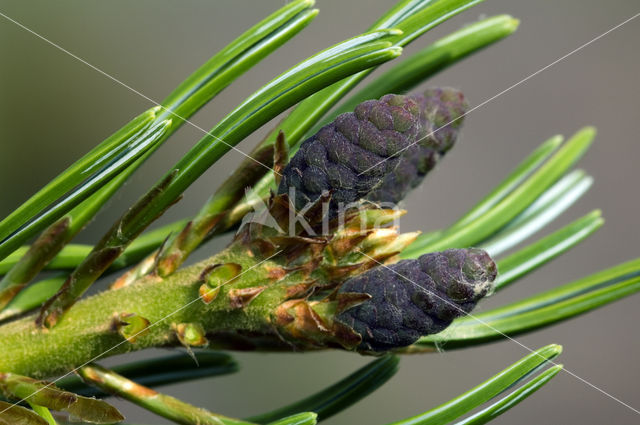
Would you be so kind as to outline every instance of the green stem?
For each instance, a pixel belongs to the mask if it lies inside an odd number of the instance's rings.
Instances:
[[[132,284],[86,298],[76,303],[52,329],[39,328],[31,316],[0,326],[0,371],[40,378],[62,374],[104,357],[154,347],[210,345],[217,348],[233,348],[275,350],[314,350],[340,346],[348,350],[360,350],[360,335],[349,326],[335,319],[339,312],[368,298],[362,294],[333,294],[336,285],[353,274],[366,269],[368,264],[360,262],[361,255],[383,259],[400,251],[415,238],[415,234],[398,234],[390,228],[373,228],[391,222],[399,214],[392,210],[368,210],[368,214],[355,214],[345,226],[353,230],[355,225],[371,230],[366,244],[360,238],[360,231],[346,230],[324,249],[322,256],[339,250],[345,261],[326,260],[316,265],[317,246],[299,238],[285,239],[268,229],[246,228],[228,248],[201,262],[180,270],[165,278],[155,275],[144,276]],[[277,201],[271,207],[277,216],[283,216]],[[286,248],[291,243],[297,244],[296,254]],[[309,298],[310,291],[314,291],[318,297]]]
[[[226,250],[204,261],[183,269],[163,280],[156,277],[147,277],[132,285],[116,290],[107,291],[82,300],[73,306],[54,328],[48,330],[38,328],[33,317],[28,317],[0,326],[0,371],[42,378],[66,373],[89,361],[94,361],[104,357],[152,347],[179,346],[180,340],[176,332],[176,325],[184,323],[198,323],[210,334],[223,331],[250,331],[273,335],[272,313],[282,300],[284,295],[276,290],[267,291],[246,306],[231,306],[236,290],[263,285],[269,281],[271,272],[282,267],[271,261],[260,261],[247,255],[244,247],[233,245]],[[219,282],[221,288],[215,300],[206,305],[199,297],[199,291],[211,265],[223,263],[238,264],[242,271],[233,281]],[[135,342],[130,342],[121,335],[122,323],[120,317],[124,314],[134,314],[150,323],[141,334],[135,336]]]

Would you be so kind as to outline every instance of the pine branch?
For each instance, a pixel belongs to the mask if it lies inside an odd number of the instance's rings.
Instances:
[[[136,203],[112,227],[70,277],[58,293],[44,305],[38,320],[39,325],[53,327],[60,318],[86,290],[113,262],[136,237],[154,220],[177,201],[182,192],[208,168],[245,137],[281,112],[309,94],[345,77],[396,57],[401,53],[401,49],[391,46],[388,42],[379,40],[398,34],[396,30],[382,30],[361,35],[346,41],[315,55],[273,80],[239,106],[224,119],[193,148],[144,196]]]
[[[315,350],[336,347],[365,352],[390,346],[391,341],[382,338],[379,345],[369,337],[365,339],[342,314],[369,300],[381,309],[395,308],[366,286],[379,277],[375,270],[352,277],[391,257],[410,241],[388,228],[373,228],[396,216],[383,210],[367,210],[365,215],[355,214],[351,222],[318,252],[318,242],[299,236],[288,238],[249,226],[229,248],[202,262],[181,270],[166,278],[148,276],[131,285],[82,300],[69,310],[57,327],[41,331],[29,317],[0,326],[0,337],[4,341],[0,351],[0,370],[38,377],[65,373],[87,362],[103,357],[151,347],[182,346],[202,346],[270,350]],[[470,250],[448,252],[402,263],[402,272],[420,269],[430,280],[416,282],[417,287],[401,283],[396,286],[398,303],[406,303],[407,314],[431,317],[439,330],[464,311],[442,307],[442,297],[470,309],[484,293],[496,267],[485,254]],[[414,301],[422,298],[405,298],[428,282],[437,282],[439,298],[428,302]],[[445,273],[440,266],[440,256],[448,258],[450,273]],[[415,339],[430,330],[419,325],[419,331],[407,330]],[[386,324],[373,320],[367,326],[383,328]],[[336,284],[350,289],[336,292]],[[272,209],[281,208],[281,203],[274,202]],[[316,299],[307,298],[312,291],[316,293]],[[406,335],[397,344],[407,344]],[[365,226],[363,239],[360,224]],[[415,317],[406,323],[415,323]]]

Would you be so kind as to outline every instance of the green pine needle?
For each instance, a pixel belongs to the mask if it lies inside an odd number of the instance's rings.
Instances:
[[[504,392],[559,355],[562,350],[561,346],[553,344],[542,348],[530,354],[476,387],[449,401],[418,416],[395,422],[389,425],[444,425],[478,407]]]
[[[595,136],[595,129],[587,127],[578,132],[569,140],[537,170],[502,199],[485,212],[466,224],[455,226],[434,236],[429,234],[418,238],[411,246],[402,253],[402,258],[416,258],[425,253],[448,249],[472,246],[490,236],[510,222],[534,202],[542,193],[559,179],[587,150]]]
[[[366,365],[340,381],[321,391],[294,403],[267,413],[251,417],[247,421],[263,424],[268,423],[276,418],[282,417],[303,411],[315,412],[319,420],[323,420],[344,410],[370,394],[386,383],[398,371],[399,360],[398,356],[388,355]]]

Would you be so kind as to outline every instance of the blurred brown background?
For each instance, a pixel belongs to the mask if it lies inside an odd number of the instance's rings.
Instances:
[[[580,165],[596,178],[592,190],[554,225],[554,229],[596,208],[603,208],[607,224],[588,241],[479,307],[484,309],[552,287],[640,255],[638,219],[640,211],[637,190],[640,180],[636,170],[640,149],[637,136],[640,63],[640,17],[469,115],[459,144],[423,187],[411,195],[403,230],[440,228],[459,216],[543,140],[556,133],[568,135],[587,123],[599,127],[598,140]],[[9,212],[70,163],[150,104],[140,97],[4,19],[0,18],[0,163],[1,217]],[[282,5],[284,1],[190,1],[142,0],[23,2],[0,0],[1,11],[159,102],[185,76],[245,29]],[[527,1],[489,0],[422,37],[404,52],[408,55],[442,35],[485,16],[508,12],[523,21],[517,34],[439,75],[428,83],[461,87],[473,105],[481,102],[640,11],[638,1],[557,0]],[[330,384],[370,360],[347,352],[278,355],[238,354],[240,373],[162,389],[167,392],[230,416],[246,416],[277,407]],[[386,386],[344,413],[327,420],[326,424],[381,424],[419,413],[472,387],[527,353],[520,345],[507,341],[472,349],[404,358],[399,372]],[[571,371],[636,408],[640,408],[638,327],[640,298],[635,296],[551,328],[517,338],[532,349],[553,342],[561,343],[566,350],[559,360]],[[391,5],[391,1],[319,0],[320,15],[307,29],[225,91],[192,120],[207,129],[263,83],[313,52],[362,31]],[[564,372],[540,392],[495,422],[499,424],[639,424],[638,415]],[[144,167],[79,239],[83,242],[94,242],[116,216],[140,195],[202,135],[195,129],[186,125]],[[241,157],[232,152],[227,159],[214,166],[162,220],[193,214]],[[117,402],[132,423],[154,424],[168,423],[126,403]],[[200,258],[225,244],[219,239],[203,250]],[[258,134],[239,146],[247,152],[258,139]]]

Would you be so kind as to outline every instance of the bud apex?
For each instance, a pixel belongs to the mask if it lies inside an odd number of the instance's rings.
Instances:
[[[456,318],[464,315],[472,310],[480,299],[489,293],[497,273],[496,265],[484,250],[472,249],[455,249],[424,255],[415,260],[405,260],[389,266],[380,266],[346,281],[340,288],[338,293],[362,293],[371,295],[371,299],[339,313],[335,319],[350,327],[362,336],[362,342],[359,349],[367,351],[384,351],[409,345],[415,342],[420,336],[437,333],[443,330]]]

